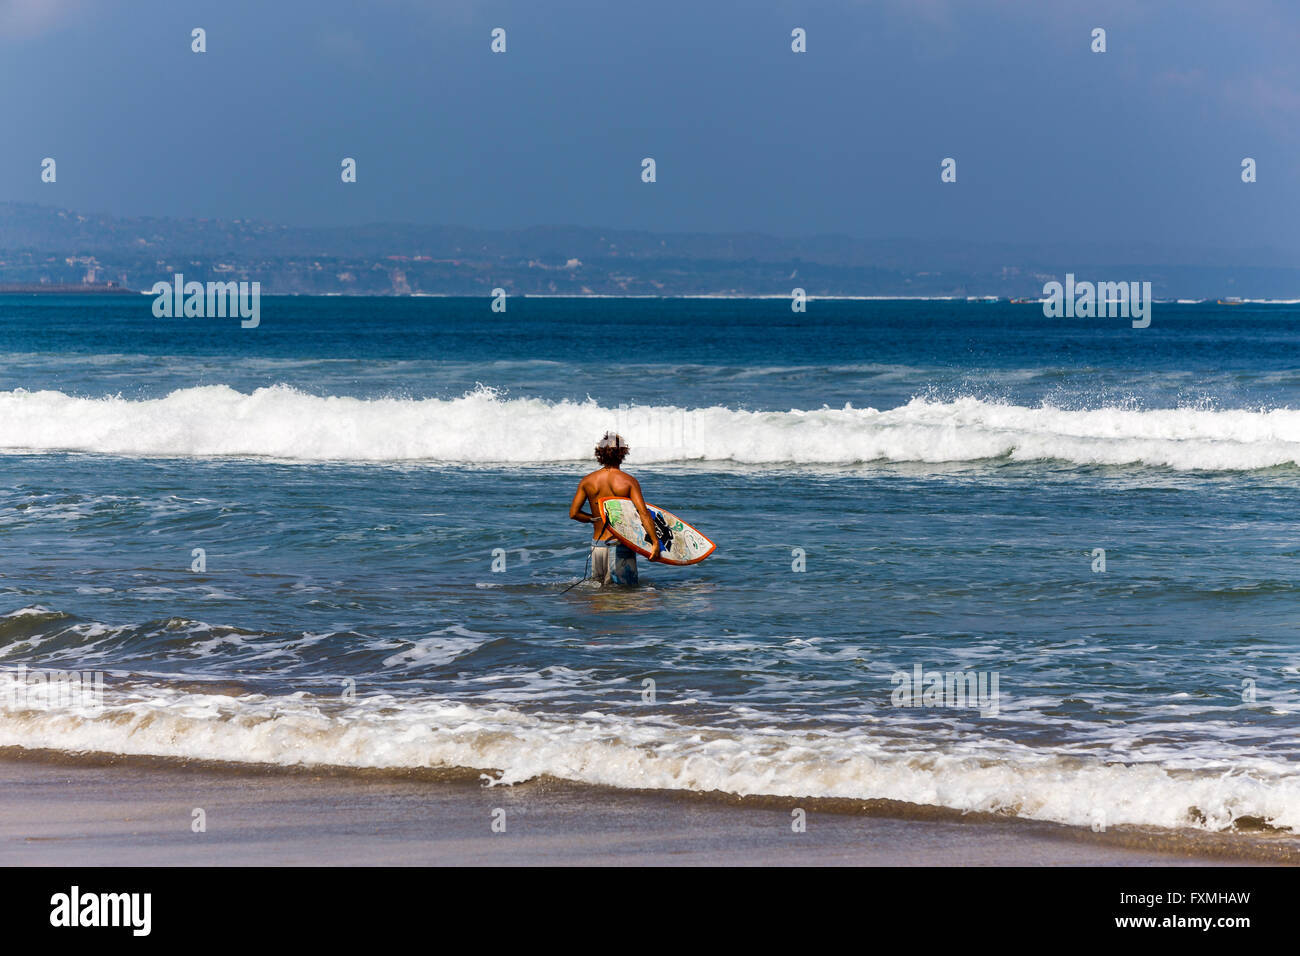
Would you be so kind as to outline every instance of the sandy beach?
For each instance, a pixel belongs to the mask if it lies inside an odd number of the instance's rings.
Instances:
[[[472,779],[376,776],[89,758],[72,762],[58,755],[8,750],[0,761],[0,864],[7,865],[613,865],[961,865],[1198,866],[1294,860],[1294,853],[1264,840],[1195,838],[1178,848],[1167,834],[1156,837],[1136,831],[1100,833],[1055,825],[977,818],[899,818],[924,808],[846,812],[806,800],[807,832],[792,833],[790,809],[801,801],[769,801],[584,787],[551,780],[491,789]],[[492,833],[493,812],[504,809],[506,832]],[[196,807],[206,814],[206,833],[191,830]]]

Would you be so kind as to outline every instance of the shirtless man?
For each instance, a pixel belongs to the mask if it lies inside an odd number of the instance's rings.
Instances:
[[[652,546],[651,562],[658,559],[661,547],[637,480],[619,469],[630,449],[624,439],[616,433],[607,432],[595,447],[595,455],[602,468],[585,476],[581,481],[570,506],[570,516],[573,520],[594,524],[591,555],[592,577],[603,583],[632,587],[638,584],[636,552],[618,540],[608,528],[598,502],[602,497],[620,497],[632,499]],[[584,503],[590,503],[590,512],[581,510]]]

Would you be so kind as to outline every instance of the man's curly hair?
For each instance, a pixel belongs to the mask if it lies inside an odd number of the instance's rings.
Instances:
[[[595,456],[598,462],[603,466],[619,466],[626,457],[630,450],[627,446],[622,447],[599,447],[595,448]]]
[[[607,431],[595,447],[595,457],[602,466],[619,466],[630,451],[628,444],[619,434]]]

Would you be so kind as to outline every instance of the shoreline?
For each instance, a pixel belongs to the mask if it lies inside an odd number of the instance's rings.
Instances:
[[[1123,827],[1099,834],[1083,828],[895,802],[752,797],[729,794],[614,789],[545,778],[511,786],[483,787],[477,771],[354,772],[325,768],[289,768],[2,748],[0,752],[0,865],[144,865],[764,865],[999,866],[1017,865],[1196,866],[1300,863],[1300,842],[1264,834],[1222,834]],[[799,806],[806,812],[806,832],[793,833],[791,809]],[[204,811],[206,833],[191,830],[196,808]],[[503,812],[506,831],[491,829]]]
[[[790,293],[621,293],[613,292],[591,293],[563,293],[517,292],[508,294],[510,298],[553,300],[656,300],[789,301]],[[804,301],[851,302],[946,302],[993,305],[1024,305],[1041,306],[1046,299],[1031,296],[995,295],[885,295],[807,294]],[[491,299],[490,294],[429,292],[383,293],[337,292],[261,292],[263,298],[276,298],[421,299]],[[0,287],[0,295],[136,295],[153,298],[152,289],[136,289],[123,286],[87,286],[75,284],[56,286],[35,284]],[[1164,305],[1202,305],[1225,306],[1256,305],[1300,305],[1300,298],[1242,298],[1231,303],[1211,296],[1202,298],[1152,297],[1152,303]]]

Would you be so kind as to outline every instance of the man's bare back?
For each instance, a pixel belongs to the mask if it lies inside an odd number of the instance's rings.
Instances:
[[[602,468],[585,476],[581,481],[579,487],[588,502],[595,517],[593,533],[593,540],[607,540],[613,536],[606,525],[603,513],[596,507],[599,499],[607,497],[618,497],[631,498],[634,490],[640,495],[639,484],[631,476],[617,468]]]

